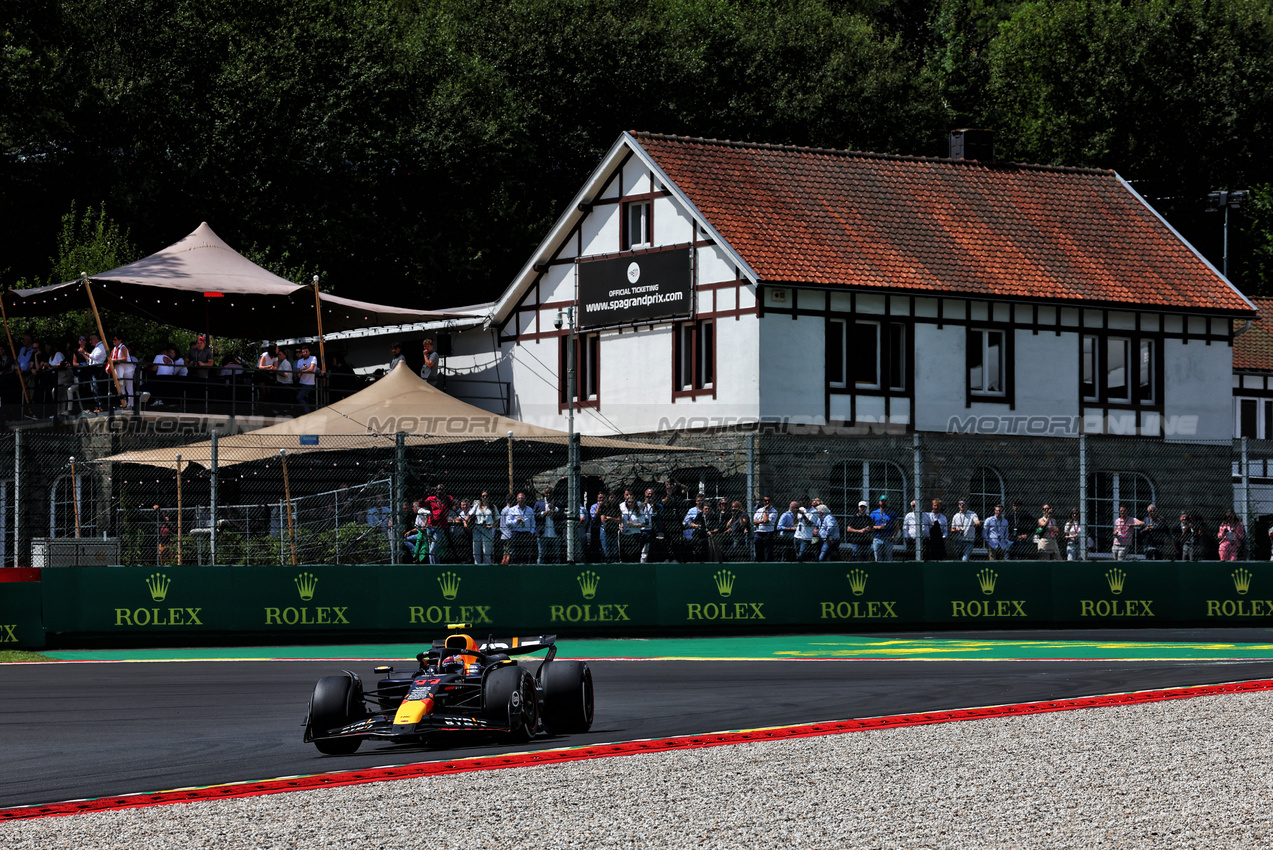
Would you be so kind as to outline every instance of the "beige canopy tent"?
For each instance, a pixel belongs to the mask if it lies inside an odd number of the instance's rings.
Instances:
[[[217,463],[221,467],[276,458],[283,449],[288,455],[348,449],[394,448],[397,433],[404,432],[407,447],[442,446],[468,441],[490,441],[508,439],[567,445],[568,434],[494,414],[449,396],[418,377],[405,363],[399,363],[390,373],[362,391],[306,415],[268,427],[219,439]],[[101,462],[119,462],[173,468],[179,454],[183,464],[211,465],[211,441],[205,441],[178,447],[127,452],[103,458]],[[688,449],[584,435],[581,446],[601,454],[620,451],[682,452]]]
[[[321,293],[321,314],[316,315],[314,288],[290,282],[254,264],[220,239],[205,222],[182,240],[132,264],[65,283],[29,289],[4,291],[2,304],[9,319],[53,315],[90,307],[118,309],[180,327],[229,337],[267,339],[310,335],[367,327],[411,323],[449,318],[452,314],[379,305]]]

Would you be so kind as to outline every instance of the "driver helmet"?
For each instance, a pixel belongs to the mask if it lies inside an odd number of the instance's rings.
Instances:
[[[445,674],[450,673],[463,675],[465,671],[465,660],[463,656],[456,655],[446,657],[442,660],[440,666],[441,672]]]

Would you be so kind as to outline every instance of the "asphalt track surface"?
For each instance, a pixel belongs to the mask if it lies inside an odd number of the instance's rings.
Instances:
[[[478,741],[438,748],[365,743],[355,756],[323,756],[300,740],[309,694],[316,679],[347,666],[369,681],[376,662],[274,661],[74,664],[13,664],[0,666],[0,808],[519,751],[1013,703],[1255,679],[1273,679],[1273,661],[946,661],[826,660],[712,661],[593,661],[597,720],[588,734],[539,739],[519,748]]]

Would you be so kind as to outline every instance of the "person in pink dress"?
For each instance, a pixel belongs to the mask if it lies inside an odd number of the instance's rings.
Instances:
[[[1236,561],[1245,538],[1245,531],[1241,520],[1237,518],[1233,510],[1229,510],[1219,525],[1217,536],[1219,541],[1219,556],[1221,561]]]

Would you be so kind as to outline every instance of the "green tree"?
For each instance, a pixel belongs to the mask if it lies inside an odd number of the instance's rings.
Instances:
[[[1273,297],[1273,185],[1265,184],[1250,189],[1250,201],[1241,209],[1245,220],[1242,230],[1244,255],[1238,258],[1238,265],[1242,272],[1241,279],[1244,291],[1251,295]]]

